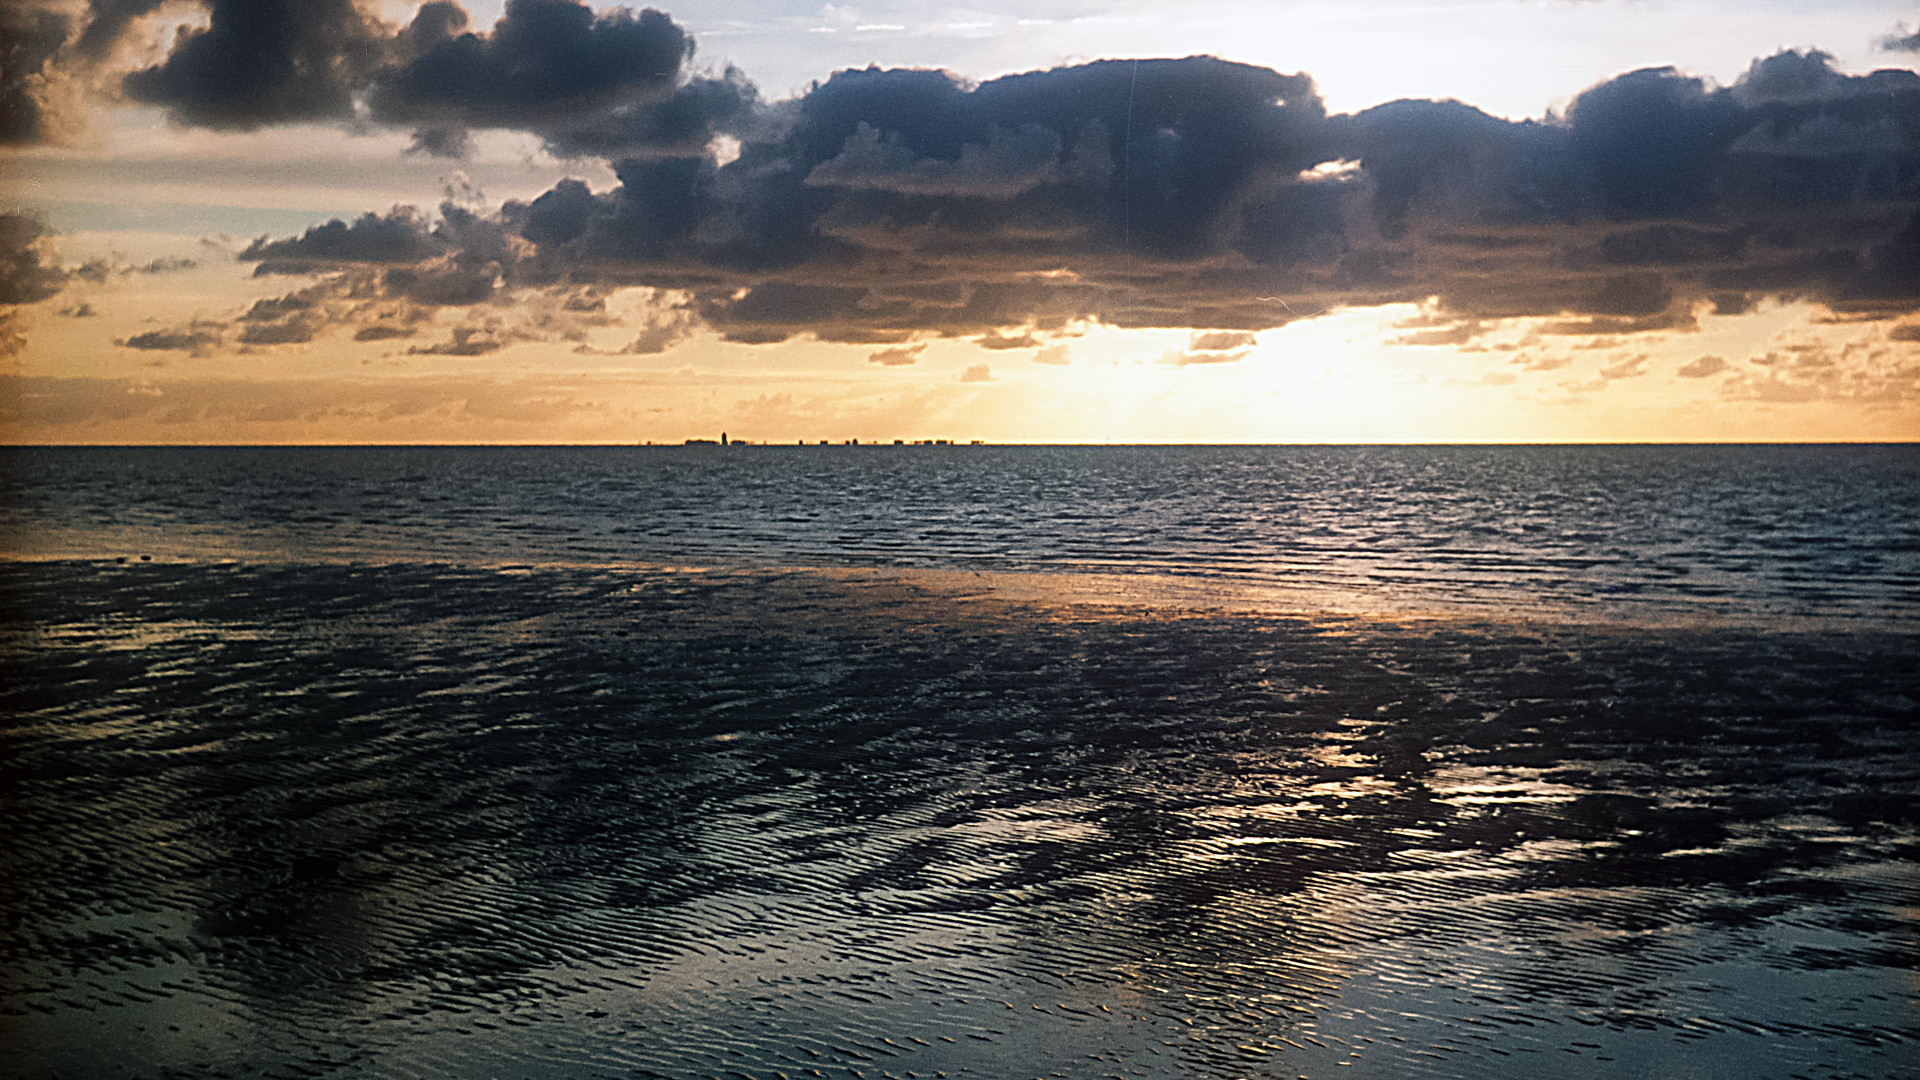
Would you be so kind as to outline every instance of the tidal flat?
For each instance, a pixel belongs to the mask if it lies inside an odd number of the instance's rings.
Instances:
[[[1520,618],[1305,614],[950,571],[192,560],[41,559],[0,563],[0,774],[3,1076],[754,1077],[1902,1077],[1920,1069],[1914,859],[1920,665],[1913,633],[1879,626],[1644,625]]]

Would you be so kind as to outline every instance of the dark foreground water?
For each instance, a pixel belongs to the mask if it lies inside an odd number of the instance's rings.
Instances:
[[[0,1076],[510,1077],[1909,1077],[1920,1073],[1920,892],[1915,875],[1920,666],[1913,616],[1920,455],[1905,448],[1057,451],[890,449],[823,451],[276,451],[65,451],[8,455],[0,601]],[[920,530],[890,555],[871,538]]]

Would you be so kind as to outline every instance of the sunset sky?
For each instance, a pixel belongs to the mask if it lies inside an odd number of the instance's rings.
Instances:
[[[0,431],[7,443],[597,442],[947,438],[996,442],[1338,442],[1913,440],[1920,431],[1920,15],[1912,3],[1637,0],[1350,3],[991,0],[963,5],[699,0],[660,11],[552,0],[469,3],[331,0],[13,0],[0,9]]]

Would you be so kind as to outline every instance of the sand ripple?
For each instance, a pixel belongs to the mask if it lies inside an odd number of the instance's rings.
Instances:
[[[896,574],[53,563],[0,565],[8,621],[0,639],[0,957],[0,1076],[94,1075],[804,1077],[1903,1076],[1916,1069],[1913,786],[1920,676],[1912,637],[1289,618],[1059,603]]]

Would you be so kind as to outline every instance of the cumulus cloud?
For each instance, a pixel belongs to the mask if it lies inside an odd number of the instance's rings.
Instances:
[[[260,272],[306,272],[335,265],[414,263],[440,255],[447,249],[445,238],[431,231],[423,217],[412,207],[397,207],[384,216],[368,212],[350,224],[337,219],[307,229],[301,236],[271,241],[264,237],[256,239],[239,255],[240,260],[260,263]]]
[[[545,41],[645,41],[646,64],[629,58],[543,89],[445,91],[446,108],[389,104],[383,116],[461,125],[514,122],[541,131],[550,143],[607,156],[619,183],[598,193],[578,179],[487,214],[435,222],[401,211],[250,247],[262,273],[381,267],[389,289],[422,304],[472,303],[509,290],[641,285],[683,294],[687,316],[743,344],[799,337],[897,348],[929,334],[1023,349],[1093,319],[1116,327],[1211,327],[1170,363],[1217,363],[1237,358],[1246,335],[1329,309],[1415,302],[1426,309],[1399,341],[1415,345],[1460,345],[1515,317],[1532,317],[1550,335],[1630,335],[1696,329],[1701,313],[1735,314],[1768,297],[1823,303],[1848,318],[1888,319],[1920,308],[1920,74],[1891,70],[1849,77],[1820,52],[1781,52],[1723,88],[1665,67],[1608,79],[1575,98],[1563,118],[1511,123],[1455,102],[1399,101],[1351,115],[1327,116],[1310,78],[1200,56],[1178,60],[1112,61],[1014,75],[969,87],[940,71],[846,70],[778,108],[758,103],[736,75],[704,82],[669,72],[685,65],[685,38],[661,18],[562,11],[572,0],[518,0],[490,37],[469,34],[450,5],[421,10],[396,45],[410,66],[470,38],[482,70],[499,49],[522,50],[538,70]],[[703,152],[719,120],[738,132],[738,154],[725,159]],[[435,102],[452,81],[407,83],[409,103]],[[692,120],[666,120],[677,99]]]
[[[54,296],[65,286],[68,274],[56,265],[42,261],[46,254],[43,241],[50,234],[45,225],[34,218],[18,214],[0,214],[0,304],[13,305],[37,302]]]
[[[384,123],[416,125],[416,148],[448,156],[462,151],[467,128],[508,128],[542,133],[552,151],[567,156],[703,155],[715,135],[747,124],[759,99],[754,86],[734,69],[719,77],[688,78],[694,43],[668,16],[654,9],[611,8],[597,13],[579,0],[512,0],[489,34],[466,31],[467,13],[457,5],[443,0],[423,5],[395,42],[401,58],[373,75],[367,101],[373,118]]]
[[[0,310],[0,360],[9,360],[23,352],[27,344],[27,336],[21,331],[22,321],[20,314],[17,310]]]
[[[182,351],[198,356],[208,355],[224,342],[224,326],[216,321],[195,320],[181,327],[142,332],[116,342],[121,346],[142,351]]]
[[[360,342],[383,342],[417,338],[448,316],[457,323],[445,341],[415,346],[408,351],[423,355],[484,355],[518,342],[570,342],[585,349],[590,331],[622,322],[609,312],[603,290],[593,285],[554,285],[515,296],[511,304],[495,304],[500,294],[498,265],[489,263],[475,271],[464,267],[457,256],[417,265],[391,265],[315,262],[323,270],[312,284],[278,296],[263,297],[226,318],[197,318],[185,326],[142,332],[120,342],[123,346],[148,351],[188,351],[200,356],[229,343],[249,350],[302,344],[336,333]],[[658,351],[691,332],[692,315],[681,304],[656,305],[644,314],[640,338],[626,352]],[[338,234],[322,230],[324,252]]]
[[[1880,40],[1879,47],[1887,51],[1920,53],[1920,31],[1909,32],[1903,24],[1898,24],[1895,29]]]
[[[662,353],[690,337],[695,329],[694,315],[684,304],[676,301],[670,301],[652,308],[645,313],[639,334],[623,351],[635,355],[652,355]]]
[[[996,381],[991,373],[990,365],[982,363],[966,367],[959,375],[959,381],[963,383],[976,383]]]
[[[1251,347],[1255,342],[1255,334],[1246,332],[1213,331],[1192,334],[1187,347],[1189,351],[1230,351]]]
[[[1701,356],[1679,368],[1676,373],[1680,377],[1692,379],[1705,378],[1726,370],[1731,366],[1725,358],[1717,355],[1708,354]]]
[[[412,127],[414,152],[457,158],[467,153],[470,129],[510,129],[537,133],[555,153],[579,156],[705,155],[716,136],[746,130],[764,110],[755,87],[737,70],[710,77],[692,72],[693,41],[666,14],[617,6],[598,11],[581,0],[510,0],[491,29],[470,28],[469,11],[451,0],[424,2],[403,26],[386,22],[363,0],[197,0],[208,22],[178,30],[159,61],[118,77],[125,98],[159,106],[177,123],[230,131],[313,121]],[[45,85],[59,72],[97,75],[126,41],[136,39],[162,0],[90,0],[84,27],[69,43],[76,21],[53,0],[25,0],[0,10],[0,143],[33,143],[49,138]]]
[[[1619,359],[1601,369],[1599,374],[1602,379],[1608,381],[1639,377],[1647,374],[1646,366],[1650,355],[1642,353]]]
[[[1920,400],[1920,365],[1909,349],[1858,339],[1841,343],[1822,341],[1790,342],[1749,358],[1750,368],[1732,373],[1721,385],[1721,392],[1731,398],[1786,403],[1826,400],[1876,405],[1896,404]]]
[[[691,57],[692,42],[669,17],[654,9],[614,8],[598,13],[576,0],[511,0],[490,34],[463,32],[468,14],[457,5],[442,1],[423,5],[401,37],[412,56],[378,74],[369,102],[376,118],[405,123],[450,123],[487,127],[534,127],[548,122],[558,113],[583,113],[637,96],[664,96],[673,90],[682,64]]]
[[[48,134],[48,117],[41,98],[48,66],[68,37],[69,21],[62,12],[24,5],[0,7],[0,145],[41,142]]]
[[[897,366],[910,365],[916,363],[926,348],[925,342],[913,345],[884,349],[873,352],[867,357],[870,362],[887,366]]]
[[[276,345],[305,343],[317,336],[329,323],[326,308],[333,292],[333,283],[321,283],[307,289],[275,298],[266,298],[255,301],[237,321],[240,332],[238,340],[243,345]]]
[[[1051,366],[1066,366],[1070,364],[1071,358],[1070,348],[1063,344],[1056,344],[1038,350],[1032,358],[1034,363]]]
[[[209,26],[182,32],[161,64],[127,74],[121,89],[131,99],[161,106],[182,123],[218,129],[250,129],[269,124],[350,118],[355,87],[377,66],[385,50],[379,24],[368,19],[352,0],[209,0]]]
[[[85,28],[74,44],[74,51],[85,60],[96,61],[105,58],[125,36],[136,21],[162,6],[168,0],[88,0],[87,6],[89,17]]]
[[[648,286],[683,298],[637,334],[632,351],[658,352],[704,323],[732,342],[775,342],[799,336],[897,349],[931,335],[970,338],[985,348],[1033,348],[1089,319],[1120,327],[1209,327],[1208,334],[1244,335],[1340,307],[1423,303],[1423,322],[1402,326],[1401,344],[1461,347],[1506,318],[1535,317],[1546,335],[1622,335],[1695,329],[1700,313],[1739,314],[1767,297],[1820,302],[1844,318],[1890,319],[1920,310],[1920,74],[1897,69],[1850,77],[1817,50],[1759,58],[1729,87],[1664,67],[1629,72],[1581,92],[1561,116],[1515,124],[1453,101],[1397,101],[1350,115],[1327,116],[1310,77],[1208,58],[1097,62],[968,84],[940,71],[843,70],[794,100],[769,106],[742,72],[696,73],[692,38],[662,12],[563,0],[511,0],[489,28],[452,0],[433,0],[395,24],[354,0],[197,0],[209,18],[178,33],[158,62],[127,75],[122,90],[185,123],[226,129],[326,119],[412,128],[418,152],[457,157],[475,128],[531,131],[555,154],[605,159],[618,183],[598,193],[577,179],[489,212],[371,214],[248,246],[260,274],[349,275],[373,301],[440,309],[587,287]],[[89,0],[82,29],[77,5],[21,3],[0,14],[0,138],[44,138],[40,82],[59,64],[104,61],[160,7],[156,0]],[[368,341],[414,335],[418,319],[367,321],[361,308],[329,302],[306,314],[237,323],[240,335],[289,342],[344,317]],[[27,256],[10,256],[0,286],[45,297],[66,273]],[[1224,363],[1246,347],[1225,337],[1169,353],[1179,363]],[[1882,45],[1911,48],[1903,26]]]
[[[895,133],[886,135],[863,120],[846,139],[839,154],[815,166],[805,178],[806,185],[892,192],[908,195],[1005,200],[1057,178],[1061,143],[1059,135],[1037,124],[1025,124],[1013,132],[989,126],[984,143],[963,144],[955,161],[920,156]]]
[[[392,340],[410,337],[418,332],[410,325],[385,323],[373,323],[356,329],[353,335],[354,340],[363,342]]]
[[[1040,347],[1040,341],[1031,333],[1020,329],[1010,332],[996,331],[981,335],[973,339],[975,344],[982,348],[990,350],[1006,350]]]
[[[1172,366],[1187,366],[1238,362],[1250,353],[1256,337],[1253,332],[1199,331],[1191,334],[1186,348],[1169,350],[1159,358],[1159,363]]]
[[[464,326],[451,329],[448,340],[428,345],[411,347],[406,351],[411,355],[439,355],[467,357],[485,355],[498,351],[511,343],[512,337],[491,326]]]
[[[643,92],[608,107],[540,126],[548,151],[563,157],[599,157],[609,159],[660,157],[707,157],[717,137],[748,131],[759,119],[761,104],[757,88],[738,70],[730,67],[719,77],[694,77],[662,99]]]

